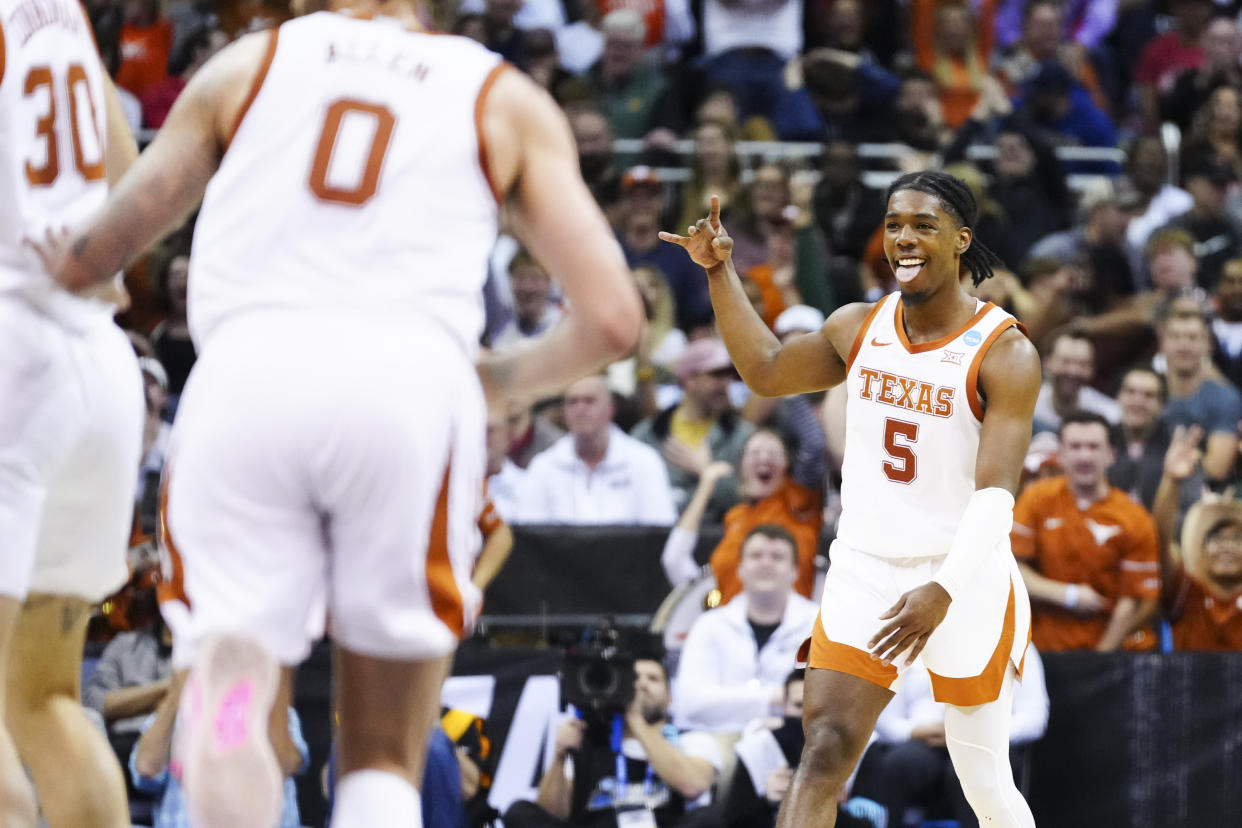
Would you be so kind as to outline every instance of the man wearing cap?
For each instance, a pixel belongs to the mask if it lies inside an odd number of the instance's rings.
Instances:
[[[1174,649],[1182,650],[1242,651],[1242,504],[1234,500],[1202,501],[1191,508],[1184,522],[1179,544],[1175,537],[1179,489],[1182,483],[1194,474],[1199,461],[1201,429],[1179,427],[1175,432],[1165,459],[1164,475],[1157,494],[1154,512],[1161,535],[1165,612],[1171,623]]]
[[[632,432],[634,437],[651,445],[660,451],[668,467],[669,476],[679,507],[684,504],[703,470],[714,461],[723,461],[736,466],[740,460],[743,444],[754,429],[735,410],[729,396],[729,387],[737,376],[723,342],[715,337],[692,341],[677,364],[677,375],[684,394],[679,403],[639,423]],[[708,521],[719,522],[727,510],[737,502],[740,496],[735,478],[726,478],[717,485],[706,511]]]
[[[1173,219],[1167,226],[1186,230],[1194,239],[1194,251],[1199,263],[1198,277],[1199,285],[1209,290],[1215,287],[1225,263],[1242,253],[1242,230],[1225,207],[1230,189],[1237,179],[1231,163],[1201,155],[1188,157],[1183,172],[1183,188],[1191,195],[1193,202],[1189,211]]]

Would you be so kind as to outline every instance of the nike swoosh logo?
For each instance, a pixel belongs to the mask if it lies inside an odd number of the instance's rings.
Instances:
[[[871,341],[871,345],[878,347],[882,347],[887,346],[893,344],[890,342],[882,342],[878,341],[878,339],[873,337]]]

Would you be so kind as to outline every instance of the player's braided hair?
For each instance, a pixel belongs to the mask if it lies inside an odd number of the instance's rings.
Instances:
[[[902,190],[916,190],[936,197],[947,211],[963,226],[973,228],[978,218],[978,209],[975,197],[969,186],[961,180],[944,172],[928,170],[904,175],[895,180],[889,188],[886,197],[886,202],[895,193]],[[974,285],[977,286],[992,276],[994,267],[1004,266],[998,256],[975,236],[970,246],[961,256],[961,260],[971,272]]]

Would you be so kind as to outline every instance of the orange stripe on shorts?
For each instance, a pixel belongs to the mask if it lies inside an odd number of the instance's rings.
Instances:
[[[158,501],[158,543],[161,554],[161,580],[156,589],[157,599],[162,603],[166,601],[179,601],[190,607],[190,602],[184,584],[184,567],[181,555],[172,535],[168,519],[168,507],[170,472],[166,469],[161,485]]]
[[[819,669],[828,669],[854,676],[888,689],[898,677],[897,666],[884,664],[865,651],[843,644],[829,640],[826,635],[819,617],[817,616],[810,642],[809,657],[807,661],[809,667]]]
[[[998,699],[1013,646],[1016,625],[1015,612],[1015,595],[1012,580],[1000,638],[989,661],[980,674],[976,676],[958,678],[941,676],[929,670],[935,701],[961,706],[972,706],[991,702]]]
[[[451,460],[445,471],[436,505],[430,533],[426,564],[426,577],[432,608],[437,618],[456,636],[460,637],[464,632],[465,625],[463,600],[456,579],[449,550],[448,538],[449,495],[451,472]]]

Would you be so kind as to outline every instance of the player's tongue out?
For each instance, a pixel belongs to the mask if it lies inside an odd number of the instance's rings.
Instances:
[[[923,257],[911,257],[910,256],[898,258],[894,271],[895,275],[899,282],[906,283],[911,281],[918,275],[926,261]]]

